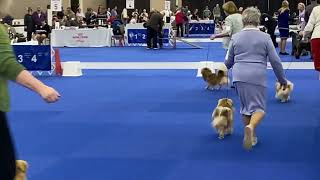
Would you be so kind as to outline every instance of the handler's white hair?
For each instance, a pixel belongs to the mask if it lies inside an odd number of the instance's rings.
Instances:
[[[253,7],[248,7],[250,8],[245,9],[242,14],[243,18],[243,25],[246,26],[250,25],[257,26],[260,24],[260,20],[261,14],[259,10]]]

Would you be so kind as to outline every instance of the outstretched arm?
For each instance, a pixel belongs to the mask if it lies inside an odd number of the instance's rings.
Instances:
[[[28,71],[24,70],[24,67],[17,62],[13,52],[12,48],[8,39],[7,34],[4,28],[0,26],[0,53],[1,57],[0,62],[0,76],[1,78],[15,81],[19,84],[24,86],[38,93],[45,101],[50,102],[54,102],[58,100],[60,96],[54,89],[45,85],[41,82],[32,76]]]
[[[39,94],[46,102],[50,103],[55,102],[59,100],[60,94],[54,89],[44,84],[40,81],[31,75],[28,71],[24,70],[17,75],[16,82],[21,85],[26,87]]]

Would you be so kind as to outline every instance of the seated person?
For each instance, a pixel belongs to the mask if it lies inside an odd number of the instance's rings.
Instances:
[[[136,24],[138,21],[138,17],[135,13],[132,17],[131,21],[130,19],[130,24]]]
[[[41,26],[37,26],[36,29],[36,35],[35,37],[38,42],[39,45],[43,44],[44,39],[48,38],[50,33],[51,33],[51,29],[49,25],[44,21],[42,21],[42,25]]]

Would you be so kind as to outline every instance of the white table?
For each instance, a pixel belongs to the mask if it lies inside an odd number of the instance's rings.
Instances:
[[[100,28],[98,29],[56,29],[52,30],[51,37],[51,45],[54,47],[111,47],[111,38],[113,34],[113,32],[111,28],[105,29],[107,28]]]

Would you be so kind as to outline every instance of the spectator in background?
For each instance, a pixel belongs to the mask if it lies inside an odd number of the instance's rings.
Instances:
[[[189,30],[190,26],[189,28],[190,25],[189,24],[191,20],[191,15],[192,17],[191,11],[188,10],[185,14],[184,12],[184,26],[185,34],[188,38],[189,37],[189,33],[190,29]],[[188,7],[187,5],[186,8]]]
[[[280,38],[281,38],[279,46],[280,47],[280,51],[279,54],[282,55],[288,55],[290,54],[286,52],[286,46],[287,40],[289,37],[289,17],[290,13],[289,6],[289,2],[285,0],[282,2],[282,6],[279,10],[278,23],[278,27],[280,34]]]
[[[233,35],[239,32],[243,29],[242,15],[238,13],[238,9],[234,2],[232,1],[228,1],[223,5],[223,9],[227,17],[226,16],[224,28],[222,32],[218,34],[212,35],[210,39],[213,40],[216,38],[223,38],[223,47],[228,50],[230,41]]]
[[[138,23],[138,15],[137,14],[133,14],[133,15],[130,21],[130,24],[134,24]]]
[[[180,8],[176,13],[175,15],[175,19],[176,23],[177,31],[176,37],[184,37],[183,22],[184,24],[184,15],[182,11],[181,10]],[[181,31],[181,35],[180,33]]]
[[[134,9],[136,10],[132,12],[132,16],[136,15],[137,18],[139,15],[139,10],[138,9]]]
[[[116,17],[118,16],[117,10],[117,6],[115,6],[111,11],[111,17],[117,18]]]
[[[128,21],[129,17],[127,11],[127,10],[128,9],[124,8],[121,14],[121,19],[124,25],[126,25]]]
[[[14,19],[11,15],[7,14],[3,19],[2,17],[2,20],[4,24],[8,24],[8,25],[12,26],[12,23]]]
[[[100,14],[101,12],[102,5],[99,5],[98,8],[97,13]]]
[[[149,17],[148,13],[147,13],[146,9],[143,9],[143,11],[140,16],[140,22],[143,23],[148,21]]]
[[[110,8],[107,8],[107,21],[109,21],[111,17],[111,12]]]
[[[76,13],[76,17],[82,20],[86,17],[85,16],[81,9],[82,8],[78,8]]]
[[[158,49],[158,34],[163,25],[163,19],[162,15],[156,10],[152,10],[150,14],[150,18],[147,22],[146,24],[147,30],[147,49],[152,49],[150,48],[157,49]]]
[[[211,11],[210,11],[208,6],[206,6],[204,11],[203,12],[203,19],[205,20],[209,20],[211,16]]]
[[[39,45],[43,44],[43,41],[47,38],[49,38],[49,34],[51,33],[51,29],[49,25],[44,21],[43,21],[41,25],[42,26],[37,26],[36,31],[36,38],[38,42]]]
[[[213,10],[214,21],[217,23],[221,20],[221,10],[219,4],[216,4],[216,5]]]
[[[165,23],[170,23],[170,20],[172,13],[170,10],[171,9],[168,9],[164,10],[160,13],[163,14],[164,19]]]
[[[33,16],[33,20],[36,26],[41,26],[43,21],[46,21],[47,19],[46,14],[41,11],[41,7],[39,5],[37,8],[37,11],[33,13],[32,18]]]
[[[306,24],[305,21],[305,7],[304,3],[299,3],[298,6],[299,13],[298,20],[299,29],[302,31],[303,31]]]
[[[70,24],[66,15],[60,20],[60,27],[63,26],[69,26]]]
[[[198,15],[199,10],[197,9],[196,8],[192,14],[191,19],[192,20],[200,21],[200,17]]]
[[[276,39],[275,30],[277,26],[277,22],[276,19],[275,19],[270,15],[266,13],[263,13],[261,16],[260,24],[264,26],[266,28],[267,32],[270,36],[272,40],[274,45],[277,49],[278,46],[278,42],[277,44]]]
[[[48,17],[48,15],[49,11],[53,12],[51,10],[51,5],[47,5],[47,9],[45,13],[46,17]]]
[[[100,11],[96,14],[99,16],[103,16],[106,17],[107,15],[107,9],[104,7],[102,7],[98,10]],[[94,13],[94,12],[93,11],[93,13]]]
[[[165,20],[167,20],[163,17],[166,15],[162,12],[163,13],[158,12],[161,16],[162,17],[162,21],[159,25],[158,36],[159,48],[161,49],[163,48],[163,44],[164,34],[163,28],[165,24]]]
[[[182,8],[183,13],[186,15],[187,15],[189,10],[188,7],[189,6],[184,6],[186,7]]]
[[[64,11],[63,6],[61,10],[62,11],[57,12],[57,16],[59,20],[63,19],[64,15]]]
[[[96,18],[96,16],[93,11],[92,8],[87,8],[87,12],[85,13],[86,23],[87,25],[91,25],[95,22]]]
[[[32,33],[33,33],[35,29],[35,25],[33,21],[32,15],[32,11],[33,12],[31,8],[28,8],[27,13],[24,17],[24,20],[25,30],[27,33],[27,41],[31,41],[32,37]]]
[[[239,7],[239,12],[241,15],[244,9],[242,8],[244,7]],[[257,9],[258,9],[258,8],[257,7]]]
[[[74,12],[72,11],[71,7],[68,7],[65,14],[68,18],[68,20],[75,20],[76,18],[76,16]]]
[[[318,0],[311,0],[311,4],[306,7],[305,14],[305,22],[307,25],[310,16],[312,12],[313,8],[319,5],[317,1]]]

